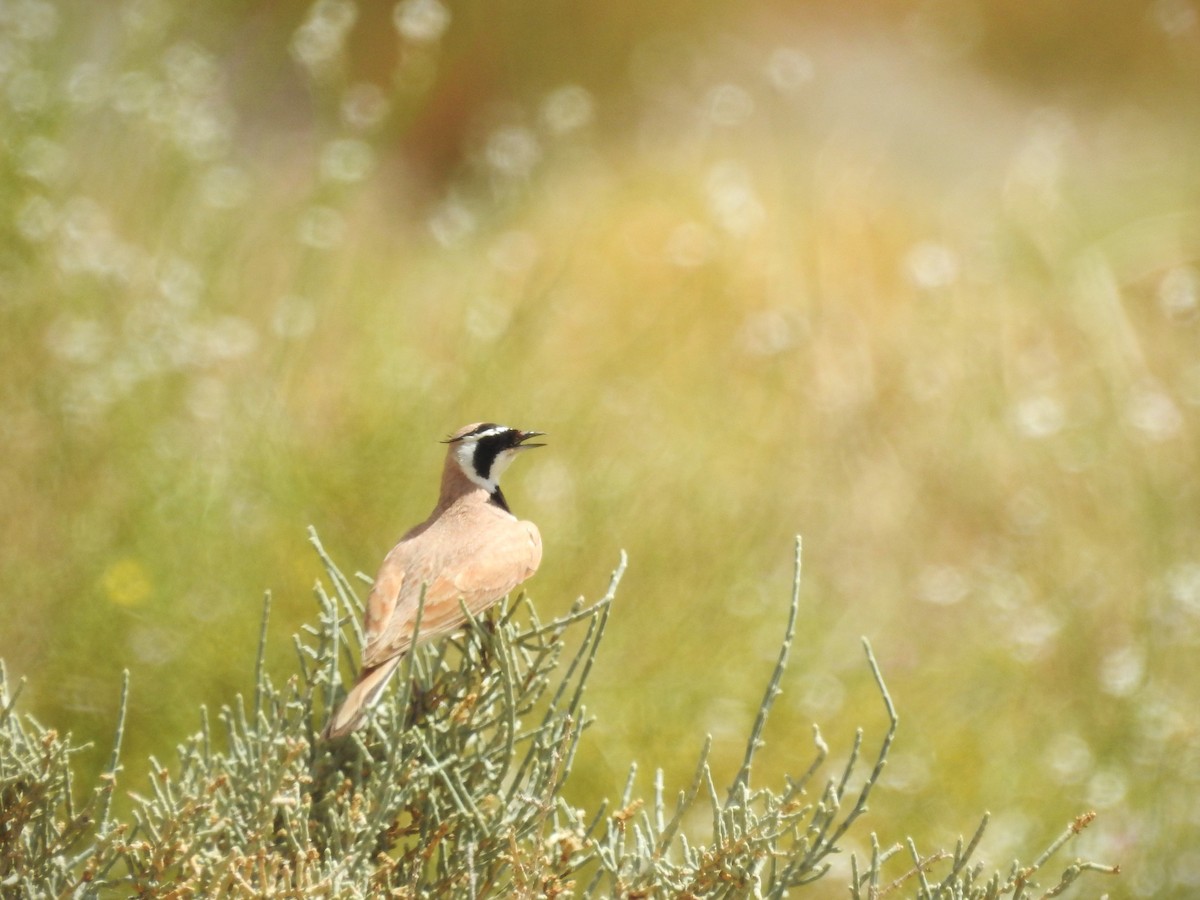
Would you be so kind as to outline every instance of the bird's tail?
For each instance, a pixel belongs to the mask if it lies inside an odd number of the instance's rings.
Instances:
[[[344,700],[334,713],[322,734],[324,740],[341,737],[357,729],[363,722],[367,709],[376,702],[379,696],[398,666],[401,657],[397,656],[373,668],[363,670]]]

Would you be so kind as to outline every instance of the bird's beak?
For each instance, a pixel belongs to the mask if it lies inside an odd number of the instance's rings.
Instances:
[[[514,448],[520,450],[529,449],[546,446],[544,443],[526,443],[531,438],[542,436],[546,433],[538,431],[522,431],[518,442]]]

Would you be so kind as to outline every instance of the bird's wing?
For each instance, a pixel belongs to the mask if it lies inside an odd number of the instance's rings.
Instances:
[[[397,555],[398,546],[388,554],[376,576],[368,598],[364,620],[365,638],[368,646],[375,642],[385,631],[404,588],[405,578],[405,566],[393,557]]]
[[[478,540],[460,543],[445,554],[431,555],[425,542],[400,542],[384,561],[368,602],[366,645],[363,655],[363,668],[377,666],[411,648],[422,585],[426,592],[419,637],[422,641],[453,630],[465,621],[460,601],[476,616],[534,573],[541,559],[541,538],[535,526],[528,522],[512,522],[512,527],[491,530]]]
[[[532,522],[518,521],[477,550],[458,571],[452,580],[455,591],[473,615],[477,615],[532,575],[540,564],[542,549],[540,534]]]

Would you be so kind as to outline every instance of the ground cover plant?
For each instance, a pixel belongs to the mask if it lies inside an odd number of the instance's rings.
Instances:
[[[692,781],[672,801],[659,768],[650,798],[635,795],[636,763],[618,800],[589,811],[568,803],[563,790],[589,723],[583,694],[626,564],[622,559],[603,598],[545,623],[525,596],[485,620],[472,619],[462,638],[425,646],[407,657],[398,684],[363,731],[336,742],[320,742],[321,717],[337,700],[343,647],[361,651],[360,595],[312,535],[328,576],[317,585],[318,623],[293,636],[298,670],[278,687],[266,668],[270,599],[265,603],[252,698],[239,695],[212,719],[202,706],[200,731],[183,743],[169,765],[151,758],[150,790],[134,797],[129,818],[112,816],[112,795],[124,779],[120,762],[128,684],[126,677],[111,760],[96,789],[81,791],[72,771],[73,742],[18,711],[17,693],[0,677],[0,888],[16,896],[177,896],[700,897],[782,896],[825,878],[845,836],[865,812],[895,737],[898,717],[869,644],[865,655],[889,721],[873,760],[860,728],[840,763],[814,725],[812,764],[775,786],[760,784],[753,771],[773,705],[780,694],[800,615],[800,544],[786,632],[739,769],[728,787],[718,790],[708,760],[712,737],[706,738]],[[891,845],[871,832],[869,856],[850,855],[850,897],[1058,897],[1087,870],[1115,874],[1116,869],[1076,859],[1043,889],[1044,867],[1094,816],[1082,815],[1033,862],[993,873],[973,858],[988,822],[952,851],[919,852],[911,837]]]

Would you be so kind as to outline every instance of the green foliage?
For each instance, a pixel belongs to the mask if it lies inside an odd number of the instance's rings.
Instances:
[[[898,719],[869,643],[867,660],[888,714],[889,724],[870,771],[860,774],[864,736],[859,729],[844,764],[829,764],[827,743],[814,728],[815,756],[806,771],[774,787],[753,785],[753,764],[787,665],[799,612],[800,544],[786,634],[739,770],[726,791],[716,788],[706,740],[690,786],[671,804],[659,769],[650,801],[635,797],[635,764],[617,804],[586,812],[568,803],[563,790],[588,719],[583,694],[624,568],[623,557],[603,598],[588,606],[581,598],[566,615],[543,623],[526,597],[487,620],[471,619],[461,638],[434,642],[405,657],[398,688],[388,693],[360,732],[335,743],[320,742],[319,729],[340,688],[341,651],[361,649],[361,601],[312,534],[333,590],[317,583],[318,622],[294,637],[298,669],[279,686],[265,670],[270,598],[265,603],[252,706],[239,697],[218,713],[216,728],[202,707],[200,731],[179,747],[179,761],[169,768],[151,757],[150,791],[134,798],[131,820],[115,821],[108,815],[119,766],[128,678],[109,770],[80,809],[73,798],[70,758],[79,748],[14,709],[18,694],[0,676],[0,887],[6,896],[271,896],[400,897],[585,896],[776,897],[822,878],[860,816],[885,767]],[[885,867],[901,856],[902,845],[884,848],[872,833],[870,858],[851,857],[851,896],[981,897],[1035,896],[1034,877],[1051,856],[1091,819],[1082,816],[1031,865],[989,876],[973,860],[987,817],[970,842],[949,853],[920,854],[910,838],[903,846],[911,857],[885,885]],[[1076,860],[1044,896],[1056,896],[1085,871],[1104,868]],[[702,807],[711,829],[695,827]]]

